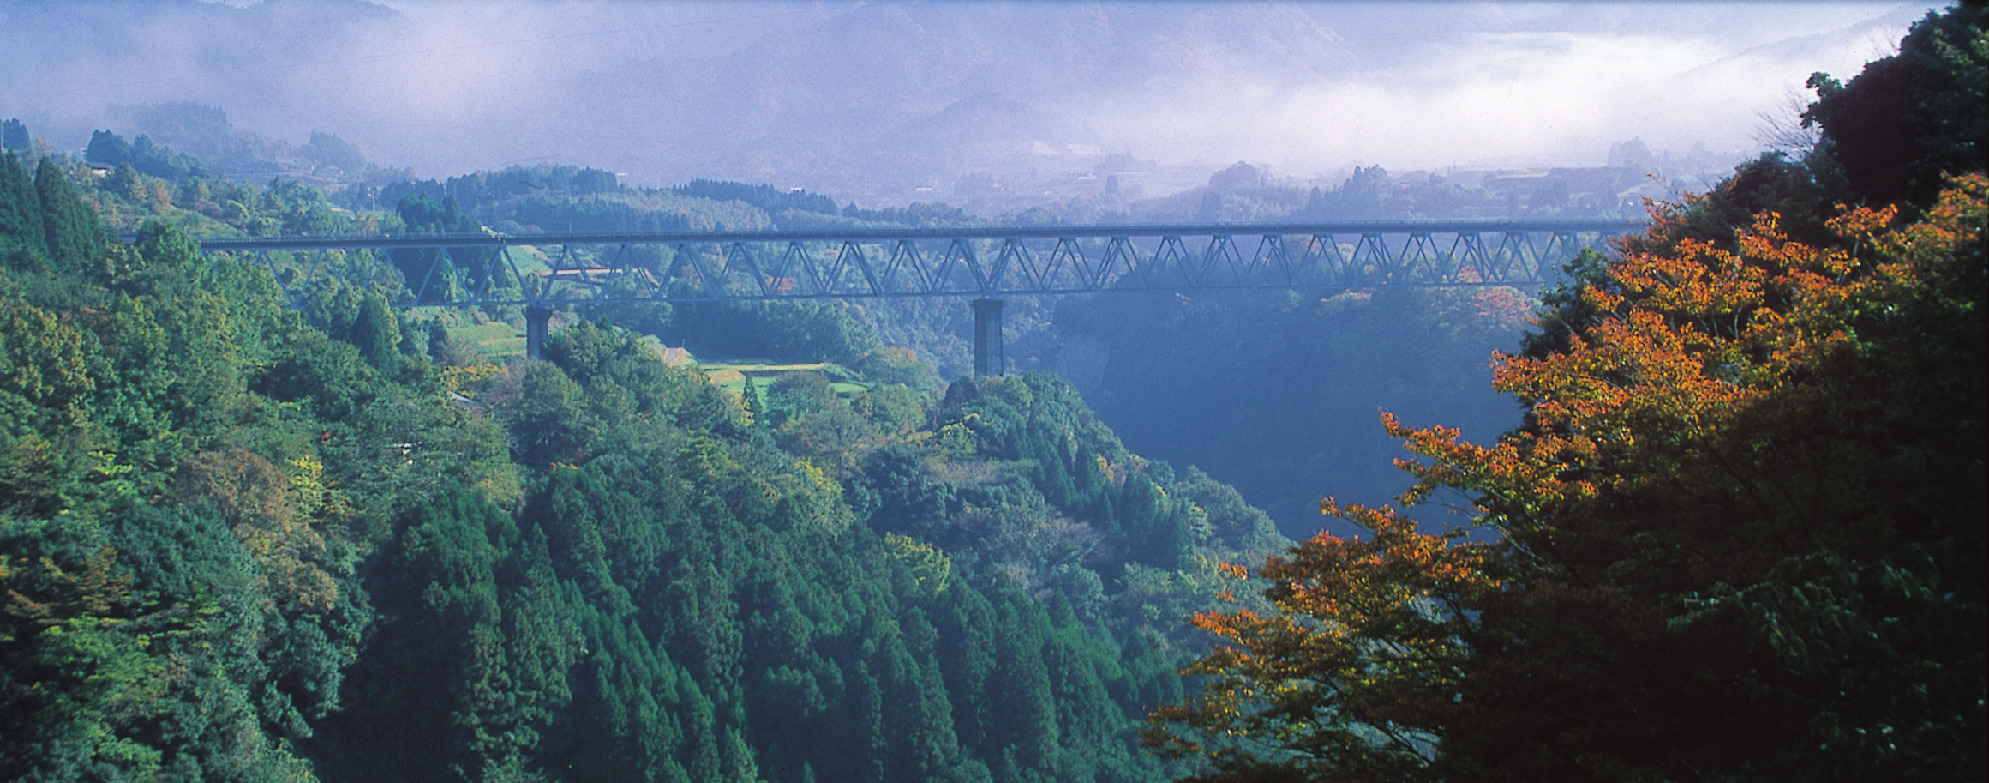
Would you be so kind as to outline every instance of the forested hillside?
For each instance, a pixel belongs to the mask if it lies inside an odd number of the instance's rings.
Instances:
[[[392,259],[339,261],[382,264],[374,288],[320,287],[301,311],[286,311],[265,269],[203,258],[179,227],[151,220],[130,246],[105,239],[104,217],[133,222],[144,210],[189,227],[239,232],[314,213],[347,228],[370,221],[299,185],[225,186],[191,176],[177,183],[124,169],[96,182],[57,158],[0,157],[0,740],[0,777],[23,780],[1157,780],[1193,769],[1139,752],[1132,739],[1140,715],[1183,694],[1178,668],[1198,647],[1184,620],[1223,590],[1213,563],[1265,556],[1285,541],[1228,486],[1130,454],[1063,380],[1047,375],[961,381],[939,391],[891,360],[862,375],[876,338],[860,328],[826,351],[849,354],[861,383],[833,385],[821,373],[793,372],[731,396],[692,368],[667,366],[651,342],[606,322],[581,321],[552,335],[544,361],[486,364],[450,347],[449,331],[386,308]]]
[[[938,382],[965,374],[967,307],[945,300],[622,305],[560,314],[539,361],[522,357],[518,308],[395,310],[430,259],[416,251],[326,256],[347,274],[282,305],[297,268],[201,257],[192,236],[1051,223],[1123,212],[1103,200],[982,218],[939,203],[867,210],[806,191],[714,180],[638,189],[599,169],[544,164],[421,182],[376,168],[335,135],[276,147],[192,103],[159,110],[151,136],[98,131],[83,159],[52,153],[10,120],[0,161],[0,780],[806,781],[1973,780],[1985,776],[1989,436],[1984,384],[1989,46],[1981,5],[1962,5],[1921,21],[1900,48],[1849,81],[1813,76],[1815,147],[1751,159],[1708,193],[1652,206],[1653,228],[1610,255],[1583,254],[1539,300],[1513,289],[1015,299],[1006,312],[1013,376]],[[1432,179],[1401,188],[1376,167],[1308,196],[1240,163],[1169,207],[1198,219],[1474,214],[1494,193]],[[1538,214],[1585,214],[1622,206],[1543,186],[1524,206]],[[301,167],[338,175],[338,191],[280,177],[258,185],[220,175]],[[1296,531],[1327,530],[1294,547],[1246,495]]]
[[[1365,502],[1383,503],[1410,483],[1390,462],[1401,453],[1399,443],[1376,426],[1383,409],[1416,423],[1444,422],[1488,438],[1519,423],[1518,406],[1489,390],[1488,355],[1519,346],[1534,298],[1509,287],[1459,290],[1409,289],[1346,292],[1324,297],[1288,293],[1172,294],[1119,296],[1058,304],[1053,319],[1058,340],[1051,364],[1078,382],[1097,413],[1136,449],[1198,466],[1237,488],[1276,518],[1289,535],[1302,538],[1318,528],[1317,501],[1326,492]]]
[[[1004,315],[1009,365],[1017,371],[1051,371],[1071,381],[1116,431],[1146,452],[1179,464],[1195,465],[1243,491],[1295,536],[1309,535],[1319,521],[1313,510],[1324,486],[1361,501],[1382,502],[1408,485],[1389,463],[1398,446],[1374,424],[1383,407],[1418,422],[1447,421],[1488,437],[1519,423],[1517,406],[1488,390],[1490,352],[1517,349],[1534,300],[1518,288],[1489,288],[1470,291],[1399,290],[1311,295],[1215,291],[1010,298]],[[348,191],[339,201],[357,209],[376,202],[402,205],[389,222],[413,230],[462,231],[485,225],[514,234],[553,230],[620,231],[729,228],[807,229],[838,225],[916,226],[1051,222],[1062,219],[1044,209],[984,220],[935,203],[888,209],[841,208],[821,194],[702,179],[668,190],[623,187],[606,171],[545,165],[386,186],[378,191]],[[896,299],[823,306],[742,304],[631,305],[598,312],[702,355],[848,363],[884,344],[910,347],[944,379],[969,372],[971,311],[958,299]],[[1327,208],[1277,217],[1431,216],[1408,202],[1422,190],[1383,193],[1374,170],[1357,173],[1342,189],[1312,199],[1322,203],[1360,202],[1367,211]],[[1238,221],[1264,215],[1222,208],[1200,218]],[[649,264],[671,263],[654,247],[631,250]],[[767,332],[767,323],[802,318],[814,325]],[[797,343],[780,335],[846,335]]]
[[[1820,136],[1800,160],[1764,154],[1709,193],[1653,208],[1653,225],[1612,257],[1585,255],[1550,293],[1520,351],[1495,357],[1494,386],[1524,407],[1524,423],[1496,439],[1465,440],[1455,428],[1383,421],[1416,454],[1400,507],[1324,500],[1320,512],[1363,529],[1358,536],[1323,533],[1246,571],[1268,581],[1272,611],[1250,604],[1196,617],[1220,642],[1190,670],[1206,677],[1194,696],[1156,712],[1146,740],[1164,754],[1209,759],[1216,768],[1193,781],[1829,780],[1976,780],[1989,773],[1989,613],[1983,577],[1989,558],[1989,309],[1989,180],[1982,167],[1989,144],[1989,13],[1978,3],[1927,15],[1903,40],[1898,54],[1875,61],[1847,83],[1819,73],[1809,79],[1819,96],[1802,117]],[[1462,497],[1476,532],[1419,524],[1401,508]]]

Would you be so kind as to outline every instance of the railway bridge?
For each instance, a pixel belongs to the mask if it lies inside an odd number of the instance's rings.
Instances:
[[[1443,220],[1424,221],[1156,224],[906,228],[892,227],[759,231],[685,231],[642,233],[439,234],[202,239],[203,253],[245,255],[272,271],[292,308],[331,279],[369,287],[386,267],[397,268],[403,283],[397,308],[521,306],[526,310],[528,354],[537,357],[554,309],[635,302],[942,297],[971,299],[974,313],[974,368],[979,375],[1003,373],[1001,312],[1004,297],[1177,290],[1271,289],[1327,292],[1380,287],[1546,286],[1582,248],[1604,248],[1612,237],[1642,230],[1644,222],[1620,220]]]

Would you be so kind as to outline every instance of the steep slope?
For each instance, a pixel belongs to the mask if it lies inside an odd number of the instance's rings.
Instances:
[[[1047,376],[959,382],[938,398],[903,384],[793,372],[734,397],[624,329],[580,321],[548,340],[545,361],[447,365],[449,335],[387,309],[395,275],[382,267],[373,287],[320,286],[302,311],[283,311],[267,269],[227,259],[210,264],[183,233],[152,223],[131,247],[104,243],[101,225],[55,160],[40,161],[34,179],[10,156],[0,159],[0,249],[0,594],[0,775],[11,779],[414,780],[1154,780],[1188,771],[1137,751],[1131,729],[1147,707],[1181,697],[1177,667],[1198,644],[1184,619],[1225,587],[1211,563],[1265,554],[1283,544],[1267,518],[1222,484],[1129,454],[1062,380]]]

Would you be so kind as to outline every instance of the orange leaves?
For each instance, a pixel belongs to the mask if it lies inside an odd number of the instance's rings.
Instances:
[[[1625,299],[1642,299],[1641,306],[1695,318],[1713,319],[1749,311],[1760,304],[1768,272],[1745,256],[1722,251],[1705,241],[1682,240],[1670,253],[1632,253],[1612,268],[1612,275],[1628,296],[1616,297],[1596,291],[1590,291],[1590,298],[1600,309],[1620,311]],[[1772,218],[1767,228],[1773,231]]]
[[[16,558],[16,567],[10,567],[5,560],[0,560],[0,589],[4,589],[4,598],[0,598],[0,611],[44,625],[52,625],[78,617],[107,615],[127,601],[131,576],[116,573],[116,550],[104,545],[76,570],[65,569],[51,558],[42,557],[30,564],[25,558]]]
[[[1883,254],[1900,259],[1899,263],[1883,266],[1878,282],[1896,285],[1910,281],[1915,270],[1957,255],[1956,250],[1966,243],[1980,243],[1984,227],[1983,216],[1989,203],[1989,176],[1977,173],[1949,179],[1950,186],[1922,221],[1897,231],[1878,233],[1875,228],[1891,218],[1891,210],[1862,219],[1855,213],[1843,217],[1843,225],[1833,223],[1833,227],[1870,242]]]
[[[1484,498],[1494,506],[1490,524],[1514,517],[1535,518],[1625,487],[1624,482],[1691,455],[1695,444],[1716,436],[1739,414],[1845,345],[1850,338],[1848,302],[1874,274],[1846,249],[1814,247],[1787,239],[1774,213],[1763,213],[1738,234],[1731,250],[1689,237],[1665,239],[1669,216],[1661,213],[1651,239],[1638,243],[1607,271],[1613,285],[1588,287],[1581,297],[1598,314],[1559,352],[1537,357],[1499,355],[1495,362],[1495,388],[1529,403],[1529,427],[1489,448],[1457,443],[1454,429],[1409,429],[1387,416],[1383,424],[1429,464],[1401,463],[1420,480],[1405,500],[1420,501],[1439,488],[1453,488]],[[1894,234],[1880,234],[1895,211],[1851,210],[1831,223],[1836,230],[1881,246]]]
[[[1280,607],[1344,624],[1356,630],[1369,621],[1399,610],[1404,602],[1453,600],[1500,587],[1495,570],[1499,558],[1492,544],[1461,542],[1462,532],[1431,535],[1418,530],[1416,523],[1388,507],[1342,506],[1328,498],[1327,505],[1334,514],[1374,531],[1373,538],[1348,540],[1324,532],[1301,544],[1286,558],[1270,558],[1259,574],[1274,585],[1269,595]]]
[[[1546,503],[1563,502],[1592,494],[1592,487],[1581,480],[1565,481],[1553,467],[1526,460],[1523,455],[1534,451],[1563,452],[1593,452],[1592,443],[1583,440],[1552,436],[1544,439],[1524,434],[1489,448],[1457,441],[1460,433],[1455,429],[1438,426],[1425,429],[1406,428],[1391,413],[1382,413],[1382,422],[1391,436],[1406,439],[1405,446],[1416,453],[1433,459],[1428,463],[1397,459],[1396,464],[1419,479],[1403,496],[1405,503],[1419,503],[1441,488],[1468,488],[1509,508],[1536,508]],[[1386,511],[1359,507],[1337,510],[1331,513],[1366,527],[1386,523]]]
[[[1863,242],[1870,242],[1882,231],[1888,227],[1897,216],[1898,208],[1890,205],[1880,210],[1873,210],[1868,208],[1848,209],[1842,214],[1829,220],[1825,223],[1841,237],[1857,239]],[[1957,184],[1967,182],[1966,177]],[[1973,175],[1978,181],[1981,175]]]
[[[1663,213],[1648,237],[1627,244],[1627,253],[1607,268],[1608,282],[1581,290],[1582,304],[1593,310],[1560,350],[1542,355],[1497,357],[1494,386],[1528,404],[1527,427],[1488,447],[1459,443],[1455,429],[1412,429],[1385,415],[1384,425],[1424,462],[1399,462],[1419,480],[1403,500],[1416,503],[1443,489],[1461,491],[1481,503],[1484,524],[1499,528],[1522,551],[1544,551],[1551,545],[1586,546],[1602,563],[1654,546],[1651,542],[1798,515],[1803,499],[1778,488],[1775,452],[1812,436],[1799,418],[1834,409],[1835,379],[1868,347],[1857,331],[1890,320],[1909,332],[1903,303],[1926,297],[1921,280],[1937,279],[1931,264],[1958,263],[1970,255],[1962,243],[1980,242],[1989,177],[1959,177],[1921,223],[1894,228],[1895,208],[1846,210],[1828,224],[1846,240],[1843,246],[1813,246],[1787,238],[1775,213],[1761,213],[1726,246],[1684,237]],[[1745,572],[1740,555],[1665,543],[1673,564],[1726,562]],[[1703,507],[1730,511],[1653,511],[1651,519],[1628,523],[1630,508],[1667,509],[1689,494]],[[1708,528],[1685,534],[1682,520],[1703,518]],[[1368,526],[1378,521],[1370,514],[1341,516]],[[1957,291],[1949,296],[1960,303],[1979,292]]]
[[[1722,608],[1721,622],[1701,621],[1720,590],[1789,578],[1778,570],[1820,551],[1869,555],[1981,492],[1961,479],[1899,494],[1901,478],[1949,468],[1928,455],[1964,452],[1943,439],[1979,444],[1979,402],[1951,365],[1980,365],[1981,237],[1989,210],[1989,177],[1960,177],[1922,223],[1894,229],[1895,210],[1849,210],[1830,222],[1845,246],[1817,247],[1788,239],[1775,214],[1760,214],[1728,244],[1689,239],[1689,206],[1658,214],[1654,228],[1551,315],[1566,334],[1495,361],[1495,386],[1528,406],[1525,426],[1489,445],[1466,444],[1452,427],[1411,428],[1386,413],[1382,424],[1420,459],[1397,462],[1418,481],[1401,499],[1408,506],[1450,490],[1477,503],[1477,524],[1503,533],[1495,543],[1424,532],[1398,511],[1321,501],[1321,511],[1373,532],[1351,540],[1323,533],[1254,569],[1225,566],[1224,574],[1262,579],[1275,611],[1205,612],[1193,621],[1220,641],[1190,672],[1210,678],[1201,699],[1154,713],[1153,744],[1212,756],[1219,769],[1274,770],[1298,780],[1456,779],[1537,767],[1536,779],[1704,777],[1672,747],[1720,760],[1763,708],[1743,687],[1780,688],[1772,665],[1751,657],[1756,630],[1780,640],[1804,633],[1851,634],[1850,625],[1803,629],[1795,616]],[[1877,639],[1898,618],[1854,618],[1849,610],[1831,618],[1876,619],[1857,635]],[[1700,725],[1726,723],[1698,748]],[[1514,749],[1535,743],[1557,750],[1537,756]],[[1977,318],[1975,331],[1939,321]],[[1901,347],[1947,339],[1915,355]],[[1950,419],[1922,422],[1920,408]]]
[[[1343,506],[1327,498],[1321,510],[1366,524],[1376,535],[1354,541],[1322,533],[1283,556],[1270,558],[1255,575],[1271,584],[1265,594],[1278,611],[1266,613],[1242,607],[1227,612],[1198,612],[1192,622],[1221,640],[1211,652],[1184,672],[1211,677],[1203,696],[1195,704],[1156,710],[1148,744],[1182,750],[1201,747],[1157,725],[1185,722],[1212,736],[1247,736],[1265,721],[1265,714],[1296,714],[1309,725],[1333,716],[1349,747],[1382,738],[1374,753],[1415,767],[1422,764],[1428,716],[1412,693],[1455,670],[1466,651],[1454,632],[1461,606],[1502,585],[1491,571],[1501,559],[1496,545],[1458,542],[1456,535],[1429,535],[1391,509]],[[1225,573],[1239,578],[1252,572],[1234,565],[1222,567]]]

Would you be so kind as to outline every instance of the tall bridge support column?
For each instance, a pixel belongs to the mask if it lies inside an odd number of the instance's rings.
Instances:
[[[981,377],[1002,376],[1005,372],[1002,320],[1003,300],[990,298],[979,298],[972,301],[974,316],[974,341],[973,350],[974,374]]]
[[[549,321],[553,310],[549,308],[534,305],[525,307],[527,326],[526,338],[528,359],[540,359],[543,347],[549,329]]]

